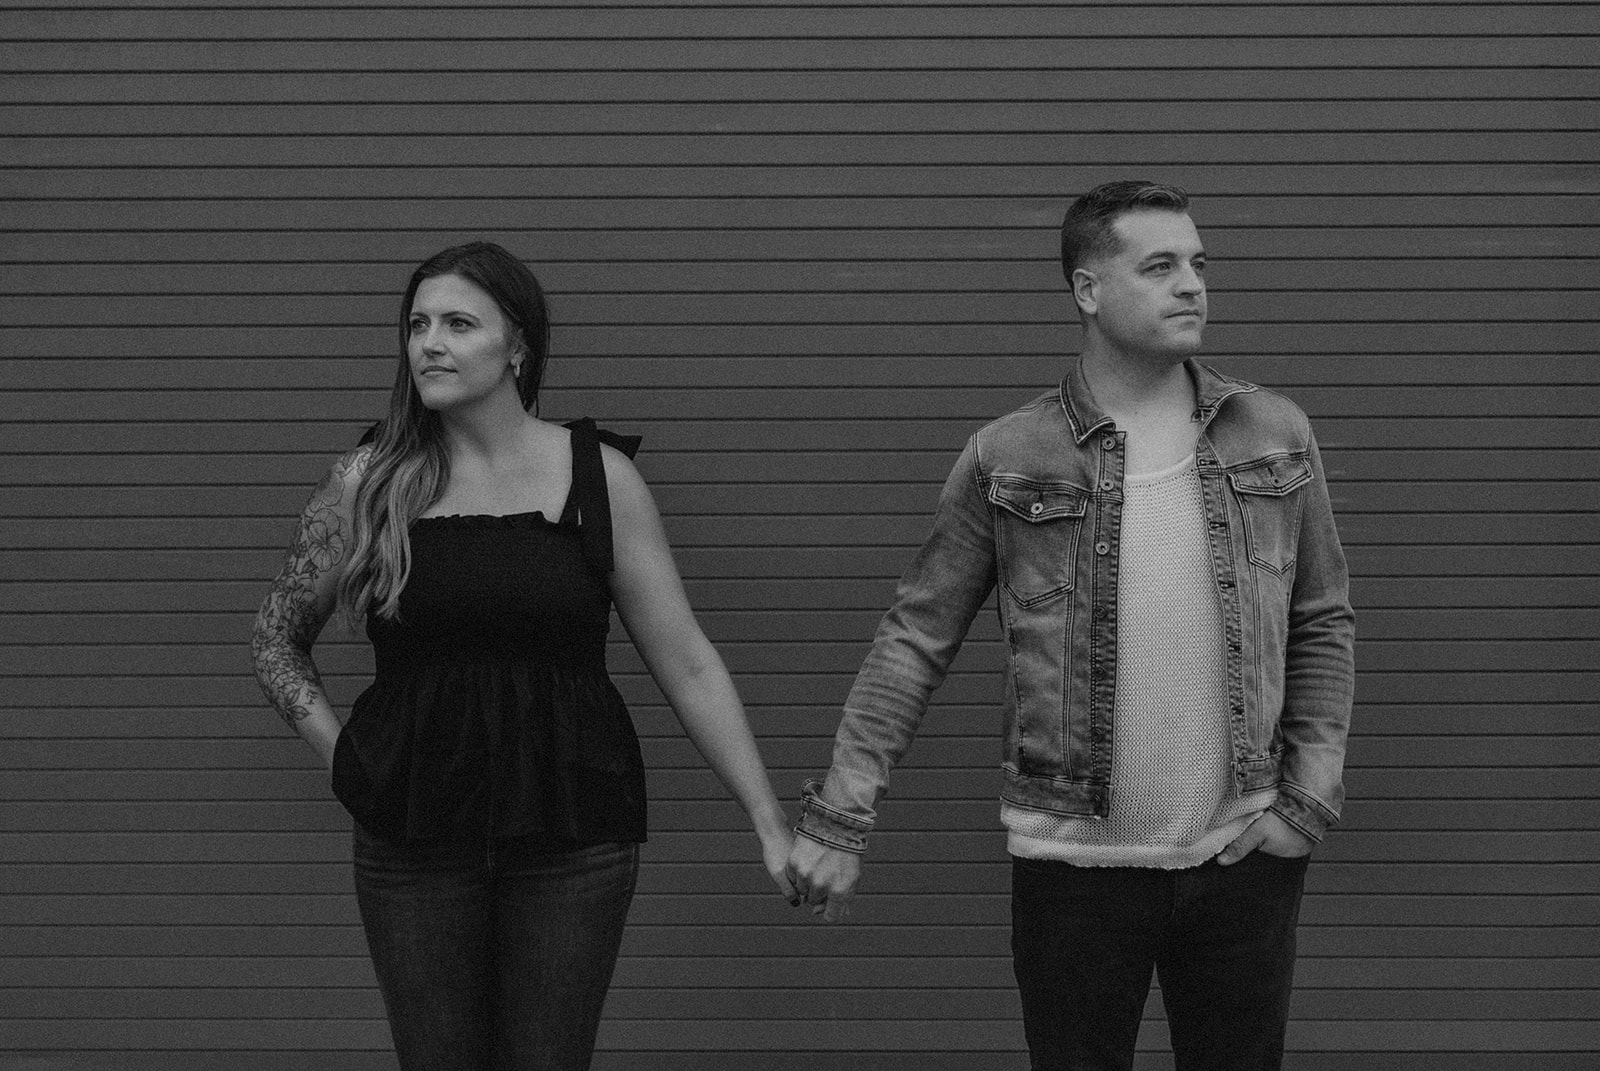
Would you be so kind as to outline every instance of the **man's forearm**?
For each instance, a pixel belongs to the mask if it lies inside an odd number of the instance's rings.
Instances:
[[[809,789],[799,832],[830,846],[861,852],[875,820],[875,803],[886,787],[890,771],[908,751],[924,716],[932,693],[942,682],[977,611],[994,588],[995,576],[993,533],[987,505],[978,486],[974,445],[970,442],[945,483],[930,535],[898,585],[894,604],[883,619],[847,701],[835,741],[832,766],[823,785]]]

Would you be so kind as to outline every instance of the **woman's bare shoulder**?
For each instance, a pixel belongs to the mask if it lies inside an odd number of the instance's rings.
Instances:
[[[342,454],[335,460],[314,491],[312,497],[313,504],[324,509],[330,508],[348,510],[353,502],[361,481],[371,462],[376,449],[370,444],[364,444]]]

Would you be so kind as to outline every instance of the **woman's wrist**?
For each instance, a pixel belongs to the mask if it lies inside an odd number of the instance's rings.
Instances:
[[[754,829],[758,836],[764,838],[772,836],[785,837],[789,835],[791,824],[788,816],[774,795],[770,795],[759,806],[750,810],[749,815]]]

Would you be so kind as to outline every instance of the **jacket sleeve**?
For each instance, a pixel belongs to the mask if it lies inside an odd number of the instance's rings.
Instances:
[[[1314,480],[1308,485],[1298,542],[1295,577],[1290,600],[1284,688],[1284,706],[1279,723],[1284,745],[1278,800],[1271,809],[1314,840],[1320,840],[1330,825],[1337,822],[1344,797],[1342,775],[1354,693],[1354,616],[1349,597],[1348,571],[1335,526],[1321,458],[1314,437],[1309,440]]]
[[[832,765],[825,782],[808,781],[803,790],[803,812],[796,832],[829,846],[862,853],[875,819],[875,804],[886,788],[890,771],[908,750],[924,716],[933,690],[941,683],[975,616],[996,584],[992,521],[978,478],[977,437],[972,438],[944,484],[931,532],[899,584],[893,605],[882,620],[871,649],[850,692],[835,740]]]

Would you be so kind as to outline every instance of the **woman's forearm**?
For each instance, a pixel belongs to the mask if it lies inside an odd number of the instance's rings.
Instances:
[[[687,734],[720,780],[748,814],[756,831],[763,835],[788,833],[788,819],[773,791],[772,786],[738,695],[720,658],[712,651],[707,658],[699,659],[693,669],[659,682]]]
[[[310,651],[328,616],[326,608],[320,605],[316,588],[317,566],[306,554],[292,554],[260,607],[252,637],[251,650],[256,678],[266,699],[285,722],[311,744],[325,765],[331,766],[333,748],[340,727]]]
[[[325,765],[330,765],[340,726],[311,655],[313,645],[332,614],[336,600],[336,587],[349,529],[348,512],[353,495],[353,485],[369,455],[358,450],[339,459],[313,492],[302,514],[299,529],[289,547],[284,564],[258,610],[250,647],[256,676],[265,697],[283,719],[313,747]]]
[[[251,646],[257,680],[266,698],[287,724],[312,746],[325,766],[331,766],[333,751],[341,726],[328,699],[316,667],[308,651],[298,649],[281,636],[275,637],[258,623],[257,632]]]

